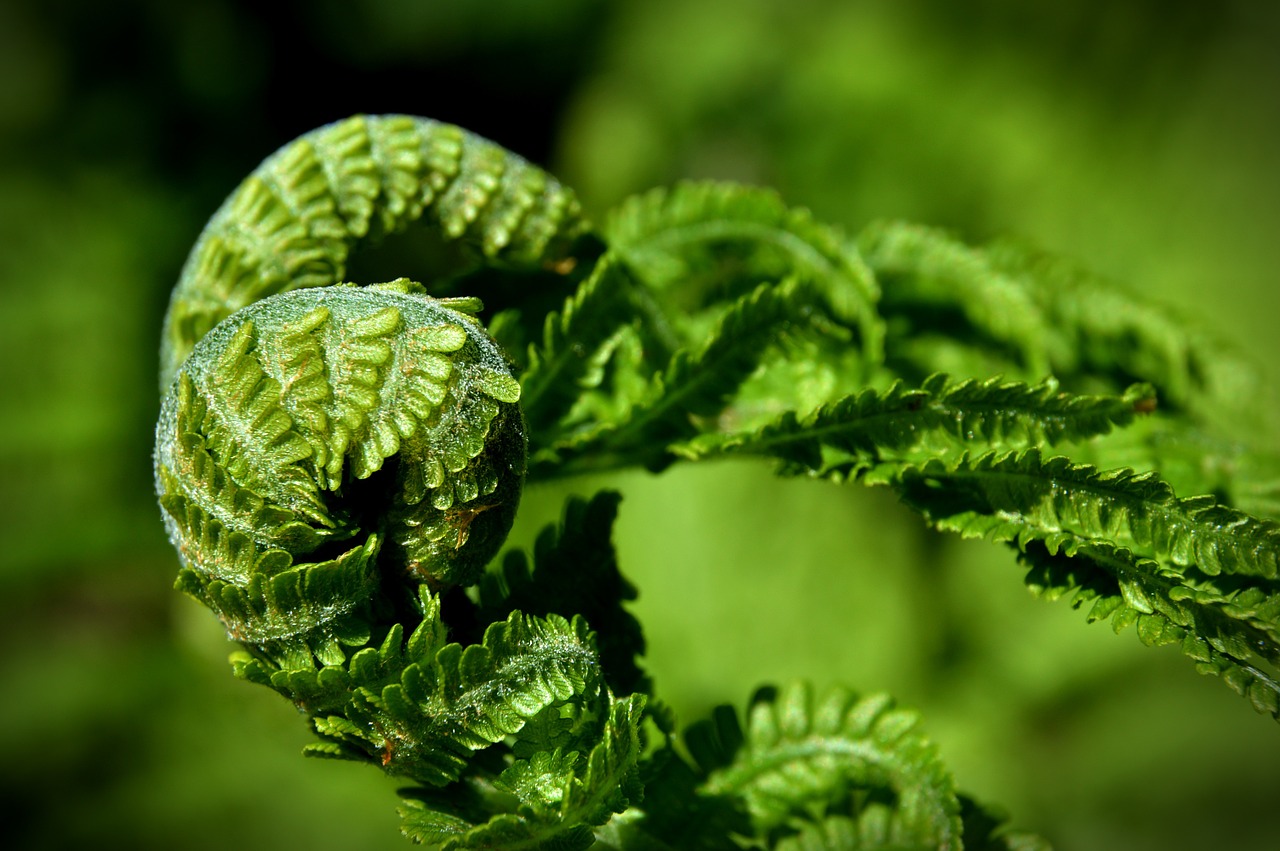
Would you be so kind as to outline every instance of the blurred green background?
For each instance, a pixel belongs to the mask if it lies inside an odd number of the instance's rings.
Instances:
[[[854,231],[873,218],[902,217],[950,227],[973,239],[1011,233],[1069,255],[1215,329],[1277,374],[1280,245],[1280,6],[1267,2],[943,0],[537,0],[282,0],[265,13],[246,1],[0,0],[0,602],[0,780],[8,848],[400,848],[391,782],[362,766],[302,760],[306,725],[276,694],[231,679],[226,644],[211,616],[170,589],[175,567],[151,495],[149,451],[156,409],[157,331],[169,288],[205,217],[268,152],[304,131],[354,112],[410,112],[458,123],[554,169],[597,216],[627,194],[683,177],[736,179],[776,186],[789,201]],[[1217,682],[1197,676],[1175,649],[1152,650],[1027,593],[1007,551],[930,535],[886,493],[774,479],[763,466],[723,465],[568,483],[529,491],[514,540],[526,542],[558,514],[565,494],[615,486],[625,494],[617,540],[624,569],[637,584],[659,692],[690,722],[717,702],[742,703],[756,684],[798,676],[891,694],[919,709],[962,786],[1067,849],[1276,848],[1280,730]]]

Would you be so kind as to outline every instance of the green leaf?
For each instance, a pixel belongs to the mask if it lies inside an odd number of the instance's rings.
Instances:
[[[678,350],[664,370],[652,378],[637,400],[619,421],[601,423],[593,432],[535,454],[530,475],[563,474],[640,463],[655,469],[671,461],[664,449],[668,444],[691,438],[724,409],[735,392],[759,365],[769,345],[807,326],[804,316],[807,289],[793,280],[779,286],[765,284],[737,301],[722,317],[707,339],[696,348]]]
[[[858,236],[857,245],[884,289],[883,310],[892,333],[886,341],[886,356],[890,365],[909,376],[914,372],[922,375],[947,370],[952,364],[914,358],[921,350],[902,344],[933,332],[968,351],[984,352],[989,359],[983,367],[1034,381],[1052,373],[1057,339],[1045,311],[1022,281],[995,268],[980,250],[971,248],[939,230],[905,223],[881,223],[869,227]]]
[[[637,597],[636,589],[620,572],[611,538],[621,496],[614,491],[601,491],[588,502],[573,497],[567,502],[560,527],[547,526],[536,539],[532,568],[524,552],[507,552],[500,573],[486,574],[479,587],[482,619],[504,618],[515,609],[533,615],[583,616],[596,634],[604,676],[611,690],[619,695],[648,690],[649,682],[637,665],[646,645],[640,624],[623,604]]]
[[[365,243],[401,230],[420,218],[443,236],[473,244],[489,262],[534,268],[563,258],[569,242],[586,230],[576,198],[549,175],[515,155],[458,127],[412,116],[356,116],[312,131],[272,154],[244,181],[210,220],[191,253],[172,298],[164,329],[161,386],[166,387],[197,341],[229,314],[266,296],[298,288],[331,286],[343,280],[349,255]]]
[[[682,183],[670,189],[659,189],[630,199],[610,214],[603,229],[608,242],[642,281],[659,291],[674,322],[680,322],[679,312],[694,312],[718,303],[739,299],[763,280],[779,281],[794,277],[809,285],[836,319],[859,331],[864,358],[877,363],[881,358],[883,326],[875,307],[879,294],[875,280],[854,248],[837,230],[814,221],[807,210],[789,208],[771,190],[724,183]]]
[[[636,696],[612,702],[597,743],[586,753],[555,750],[538,752],[528,759],[515,761],[495,780],[494,788],[511,796],[510,811],[487,816],[481,808],[470,813],[474,821],[456,814],[464,810],[447,793],[413,790],[401,810],[403,832],[414,841],[433,844],[443,851],[496,848],[521,849],[577,849],[589,847],[593,841],[591,826],[602,824],[640,798],[640,790],[636,777],[639,748],[638,727],[644,703],[643,696]]]
[[[1053,380],[1034,385],[998,380],[952,382],[945,374],[928,377],[920,389],[911,389],[899,381],[882,393],[872,388],[821,407],[803,418],[790,411],[754,432],[708,433],[672,447],[674,453],[693,460],[725,454],[746,453],[778,458],[789,469],[821,472],[831,463],[850,463],[849,459],[860,459],[867,464],[886,458],[921,458],[969,446],[1023,447],[1085,440],[1131,422],[1139,408],[1152,399],[1150,386],[1135,385],[1122,396],[1080,396],[1061,392]]]
[[[572,408],[584,389],[597,385],[601,377],[594,356],[619,327],[630,322],[635,308],[635,285],[626,267],[608,252],[597,263],[591,273],[565,302],[561,310],[546,316],[541,344],[528,347],[527,368],[520,378],[526,421],[536,443],[546,443],[557,439],[556,425]]]
[[[1058,342],[1054,349],[1054,371],[1066,382],[1075,382],[1077,375],[1112,377],[1122,382],[1132,375],[1156,385],[1164,407],[1189,413],[1196,421],[1211,423],[1231,434],[1246,437],[1251,429],[1275,426],[1258,415],[1267,408],[1265,401],[1268,389],[1256,365],[1226,344],[1197,327],[1196,322],[1154,302],[1141,299],[1116,282],[1091,274],[1066,260],[1005,239],[984,248],[984,256],[993,269],[1022,283],[1040,304]],[[1265,439],[1274,434],[1274,428],[1254,435]]]
[[[1280,720],[1280,590],[1217,588],[1209,582],[1194,582],[1162,570],[1155,561],[1135,556],[1131,551],[1097,543],[1062,543],[1056,551],[1039,541],[1024,542],[1021,558],[1030,568],[1025,579],[1032,591],[1052,599],[1070,595],[1074,607],[1090,604],[1089,621],[1110,620],[1116,633],[1132,623],[1140,640],[1147,646],[1176,645],[1195,662],[1198,672],[1219,676],[1230,688],[1248,699],[1256,710]]]
[[[342,712],[357,726],[358,734],[337,736],[338,743],[356,748],[387,771],[434,787],[456,782],[474,753],[520,732],[525,723],[549,708],[595,695],[599,688],[598,661],[581,618],[570,622],[556,616],[533,618],[514,611],[505,621],[490,625],[480,645],[444,644],[436,597],[424,598],[427,615],[402,652],[399,627],[392,628],[380,651],[365,648],[349,660],[350,697]],[[308,695],[294,693],[293,700]],[[319,686],[320,671],[313,681]]]
[[[960,848],[961,824],[952,778],[938,759],[934,746],[917,731],[915,714],[894,708],[891,699],[882,696],[860,699],[847,691],[835,690],[816,703],[810,686],[796,683],[776,696],[765,692],[751,707],[746,734],[729,763],[723,764],[734,745],[732,733],[724,743],[724,750],[707,767],[711,769],[700,791],[712,795],[730,795],[743,799],[749,809],[757,838],[780,838],[794,832],[793,821],[832,808],[859,823],[855,828],[896,847]]]
[[[1205,423],[1236,437],[1266,440],[1276,427],[1264,415],[1269,389],[1252,363],[1169,310],[1133,296],[1114,281],[1103,280],[1063,260],[1004,239],[986,247],[969,246],[941,230],[906,223],[881,223],[865,229],[857,242],[885,288],[883,307],[891,334],[886,346],[890,364],[908,376],[948,370],[965,361],[980,375],[996,371],[1037,380],[1051,373],[1069,390],[1112,393],[1138,380],[1155,385],[1164,409],[1191,417],[1188,424]]]
[[[1280,527],[1218,504],[1208,497],[1181,499],[1157,476],[1125,470],[1102,471],[1059,457],[1045,459],[1034,449],[1018,453],[992,453],[947,463],[933,459],[920,465],[886,465],[868,474],[868,479],[889,483],[935,527],[971,537],[986,537],[1015,544],[1034,569],[1027,582],[1054,597],[1074,591],[1078,603],[1094,601],[1090,619],[1110,618],[1116,630],[1135,623],[1139,638],[1147,645],[1179,644],[1202,672],[1218,675],[1259,710],[1280,719],[1280,583],[1276,583]]]
[[[1261,520],[1219,504],[1207,495],[1182,499],[1154,473],[1139,474],[1127,469],[1100,471],[1061,456],[1044,458],[1037,448],[1021,452],[989,453],[973,458],[965,456],[949,464],[935,459],[920,465],[887,466],[870,477],[892,483],[903,493],[904,500],[922,513],[934,526],[967,534],[997,534],[1006,539],[1076,539],[1109,543],[1132,549],[1135,554],[1211,576],[1226,574],[1275,579],[1280,565],[1280,524]]]
[[[274,549],[256,555],[249,541],[241,541],[244,560],[251,565],[245,579],[229,582],[198,569],[184,568],[179,574],[176,586],[207,606],[220,618],[230,638],[247,646],[285,670],[311,669],[314,658],[325,664],[341,663],[345,657],[344,645],[358,645],[369,638],[370,604],[380,583],[375,561],[382,541],[374,534],[333,560],[292,565],[286,552]]]

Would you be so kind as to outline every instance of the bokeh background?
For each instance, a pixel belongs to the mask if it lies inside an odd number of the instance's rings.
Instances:
[[[302,760],[306,725],[276,694],[233,680],[214,619],[170,589],[175,567],[151,495],[149,451],[156,411],[157,332],[170,285],[206,216],[268,152],[306,130],[355,112],[410,112],[458,123],[552,168],[597,216],[628,194],[687,176],[772,184],[790,201],[854,231],[874,218],[901,217],[949,227],[974,240],[1009,233],[1066,254],[1216,330],[1277,374],[1280,226],[1280,6],[1267,2],[944,0],[282,0],[271,5],[215,0],[0,0],[0,756],[5,844],[25,848],[401,848],[391,782],[363,766]],[[514,540],[527,542],[559,513],[564,495],[615,486],[625,493],[617,539],[624,569],[637,584],[659,692],[690,722],[718,702],[742,703],[757,684],[799,676],[892,694],[920,710],[962,787],[1067,849],[1276,848],[1280,730],[1217,682],[1199,677],[1173,647],[1154,651],[1027,592],[1007,551],[930,535],[886,493],[772,479],[767,467],[727,464],[575,482],[529,491]]]

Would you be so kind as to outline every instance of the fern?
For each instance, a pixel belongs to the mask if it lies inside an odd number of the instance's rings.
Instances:
[[[782,280],[795,277],[812,286],[835,317],[860,331],[864,357],[879,360],[884,331],[875,307],[879,294],[877,284],[858,254],[838,231],[814,221],[807,211],[788,208],[772,191],[730,184],[685,183],[668,190],[658,189],[623,203],[604,225],[605,238],[633,271],[651,287],[670,296],[665,301],[671,308],[696,311],[744,294],[762,279]]]
[[[816,703],[808,685],[794,685],[775,697],[768,692],[754,701],[746,734],[736,728],[736,717],[730,712],[717,713],[713,745],[692,740],[689,747],[708,774],[704,787],[711,795],[726,795],[744,800],[758,838],[774,841],[795,831],[795,822],[808,820],[812,813],[840,814],[850,819],[850,829],[865,836],[866,844],[945,849],[962,847],[962,827],[952,779],[927,741],[914,731],[916,715],[896,709],[888,697],[857,698],[847,691],[835,690]],[[691,735],[711,736],[707,727],[691,731]]]
[[[530,345],[525,369],[521,377],[522,401],[529,427],[540,443],[553,442],[558,436],[556,426],[569,412],[582,388],[592,386],[599,378],[593,375],[591,355],[597,351],[614,332],[618,324],[626,322],[634,307],[634,285],[626,269],[610,255],[604,255],[597,264],[592,273],[566,302],[561,312],[547,316],[541,345]]]
[[[607,733],[589,753],[539,750],[530,760],[516,760],[494,782],[494,787],[516,799],[515,812],[499,814],[480,824],[473,824],[455,815],[457,809],[438,798],[420,792],[401,808],[404,833],[412,840],[450,851],[456,849],[505,847],[518,848],[586,848],[595,842],[591,826],[603,823],[638,799],[640,791],[633,772],[639,749],[638,723],[645,699],[638,695],[614,703],[606,725]]]
[[[822,407],[801,418],[790,411],[754,432],[708,432],[670,450],[692,461],[718,454],[748,453],[778,458],[786,467],[821,472],[832,462],[824,461],[824,450],[839,452],[844,459],[861,457],[869,464],[888,458],[931,457],[952,449],[984,445],[1011,446],[1050,445],[1083,440],[1127,424],[1153,399],[1149,386],[1134,385],[1121,397],[1084,397],[1060,392],[1054,380],[1035,386],[998,380],[954,382],[940,374],[929,377],[918,390],[898,382],[882,393],[870,388]],[[855,461],[843,460],[846,470]]]
[[[596,631],[604,677],[614,693],[623,694],[649,690],[638,663],[646,647],[639,622],[622,604],[636,598],[637,591],[620,572],[610,537],[621,497],[615,492],[601,492],[588,502],[571,499],[565,507],[565,516],[560,529],[548,527],[537,537],[532,564],[522,551],[508,551],[500,571],[492,571],[483,577],[478,589],[482,620],[494,620],[516,610],[541,616],[553,613],[566,617],[579,613]]]
[[[935,526],[962,534],[1012,542],[1025,552],[1031,565],[1059,555],[1086,563],[1079,569],[1104,585],[1079,585],[1083,593],[1104,598],[1094,607],[1091,620],[1111,615],[1117,630],[1137,621],[1139,637],[1147,644],[1179,643],[1201,672],[1221,675],[1232,689],[1249,697],[1257,709],[1279,718],[1280,694],[1276,665],[1280,658],[1280,587],[1275,584],[1280,527],[1214,503],[1210,498],[1178,499],[1167,485],[1150,474],[1138,476],[1127,470],[1102,472],[1058,458],[1042,459],[1035,449],[1024,453],[990,454],[948,465],[936,461],[892,472],[877,471]],[[1058,593],[1076,574],[1058,567]],[[1236,596],[1245,596],[1246,606],[1235,605]]]
[[[1044,459],[1036,448],[1020,453],[988,453],[975,458],[963,457],[951,465],[933,459],[920,466],[876,470],[872,477],[895,483],[907,499],[933,523],[963,532],[990,525],[1003,529],[1016,528],[1018,533],[1047,540],[1059,535],[1111,542],[1132,548],[1137,554],[1211,577],[1224,573],[1275,579],[1280,558],[1280,524],[1258,520],[1203,497],[1181,499],[1153,473],[1137,474],[1130,470],[1099,471],[1061,456]]]
[[[1056,551],[1035,540],[1023,544],[1022,560],[1031,567],[1025,580],[1032,590],[1051,598],[1072,593],[1074,607],[1090,602],[1089,621],[1110,620],[1116,633],[1133,624],[1140,640],[1149,647],[1177,643],[1201,673],[1220,676],[1231,689],[1250,700],[1256,710],[1280,719],[1280,679],[1277,675],[1276,615],[1280,613],[1280,594],[1255,588],[1249,590],[1183,582],[1163,571],[1156,562],[1104,544],[1079,544],[1068,554],[1065,547]]]
[[[355,117],[312,131],[269,157],[229,198],[209,222],[193,250],[176,288],[165,323],[162,388],[194,345],[222,319],[246,305],[273,294],[302,287],[322,287],[342,283],[349,255],[365,242],[395,233],[422,218],[447,239],[464,240],[492,262],[537,266],[561,256],[567,244],[584,229],[576,199],[544,172],[498,147],[455,126],[408,116]]]
[[[790,332],[792,323],[803,324],[801,286],[794,280],[776,286],[765,284],[735,301],[700,346],[677,350],[663,370],[653,375],[618,420],[600,422],[594,427],[533,455],[531,474],[535,476],[554,469],[558,475],[609,466],[640,464],[656,469],[670,462],[660,447],[698,432],[700,421],[717,415],[750,374],[758,368],[764,349]]]
[[[957,324],[964,324],[963,349],[980,349],[1001,372],[1036,380],[1050,373],[1071,391],[1115,391],[1138,379],[1154,385],[1163,409],[1186,418],[1177,428],[1198,423],[1243,439],[1253,437],[1239,428],[1264,429],[1273,426],[1257,413],[1266,409],[1267,389],[1255,366],[1225,346],[1164,309],[1139,301],[1113,282],[1103,281],[1063,261],[1006,240],[984,249],[971,247],[936,229],[900,223],[883,223],[868,228],[858,239],[868,263],[886,283],[884,303],[890,327],[904,331],[887,344],[891,363],[907,376],[945,370],[934,358],[919,357],[930,349],[915,344],[921,336],[929,337],[935,324],[952,323],[943,333],[954,346]]]
[[[932,528],[1001,542],[1015,551],[1033,593],[1070,601],[1152,646],[1171,644],[1267,714],[1280,718],[1280,470],[1264,424],[1233,414],[1257,387],[1223,346],[1067,265],[1004,242],[981,248],[919,225],[876,224],[852,240],[761,188],[692,183],[627,200],[594,232],[570,192],[533,165],[455,127],[401,116],[350,119],[306,135],[266,160],[215,214],[183,271],[164,328],[166,392],[156,433],[155,479],[166,526],[181,560],[177,586],[214,611],[238,645],[235,674],[279,692],[308,717],[319,740],[307,754],[369,763],[416,785],[402,791],[402,832],[433,848],[824,849],[863,847],[1029,849],[1048,846],[963,795],[911,711],[836,687],[819,700],[808,683],[760,691],[745,718],[726,706],[683,732],[644,671],[644,632],[626,604],[636,597],[611,540],[621,498],[611,491],[567,503],[562,522],[541,532],[531,553],[501,550],[526,480],[744,456],[769,459],[782,474],[889,487]],[[408,278],[361,286],[342,281],[352,251],[418,221],[465,250],[476,266],[444,289],[476,283],[497,294],[502,310],[484,325],[478,298],[434,298]]]

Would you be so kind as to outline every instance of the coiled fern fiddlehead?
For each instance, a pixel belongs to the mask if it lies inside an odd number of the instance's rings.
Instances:
[[[431,300],[419,284],[403,280],[363,288],[340,284],[348,254],[363,241],[384,236],[425,218],[447,237],[474,243],[489,260],[536,266],[557,259],[583,226],[573,196],[537,168],[455,127],[412,117],[354,118],[310,133],[270,157],[231,195],[201,234],[174,293],[165,324],[162,373],[168,387],[157,433],[157,481],[169,531],[184,560],[183,587],[209,601],[219,594],[249,607],[220,610],[232,637],[265,646],[309,647],[327,661],[341,655],[292,629],[305,619],[308,634],[329,632],[328,621],[346,622],[357,599],[370,598],[379,572],[409,574],[437,588],[472,583],[506,536],[518,502],[525,469],[525,440],[519,407],[520,388],[502,354],[470,313],[476,306],[465,299]],[[333,573],[329,600],[308,599],[308,618],[286,611],[259,612],[231,588],[255,588],[287,571],[305,585]]]
[[[347,256],[357,246],[423,220],[446,238],[463,241],[490,264],[535,267],[560,260],[583,226],[574,196],[538,168],[456,127],[410,117],[356,117],[307,134],[265,161],[227,200],[200,237],[175,290],[165,325],[162,372],[167,388],[156,434],[156,481],[168,531],[183,560],[178,585],[215,612],[246,653],[235,661],[239,675],[272,686],[310,714],[325,743],[312,748],[319,755],[363,759],[437,790],[472,774],[498,784],[503,774],[471,765],[476,754],[530,726],[522,754],[538,753],[544,745],[581,745],[558,760],[572,766],[582,759],[616,795],[591,794],[551,818],[528,812],[474,825],[424,804],[415,814],[415,837],[494,831],[528,841],[555,836],[617,809],[636,760],[605,758],[633,746],[641,698],[614,702],[604,687],[592,642],[582,618],[509,616],[495,621],[469,648],[450,642],[441,601],[451,588],[473,584],[510,529],[525,474],[526,441],[517,382],[505,357],[475,317],[475,299],[431,299],[421,285],[404,279],[363,287],[342,283]],[[528,760],[506,767],[518,800]]]

